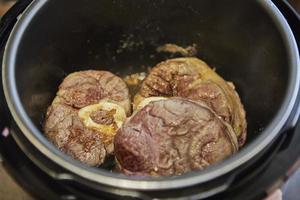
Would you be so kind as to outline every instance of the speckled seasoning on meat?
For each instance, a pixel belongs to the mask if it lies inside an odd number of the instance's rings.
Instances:
[[[118,162],[118,170],[128,175],[153,176],[162,176],[179,175],[194,170],[203,169],[230,156],[238,150],[237,136],[231,126],[220,117],[202,101],[193,101],[182,98],[171,98],[152,102],[135,112],[131,118],[124,123],[117,133],[114,140],[115,148],[115,155]]]
[[[76,159],[90,166],[99,166],[104,162],[106,155],[113,153],[113,139],[116,132],[120,125],[131,112],[130,103],[130,99],[128,89],[124,81],[120,78],[107,71],[100,71],[91,70],[72,73],[66,77],[61,84],[54,100],[48,109],[44,128],[45,134],[50,141],[62,151]]]

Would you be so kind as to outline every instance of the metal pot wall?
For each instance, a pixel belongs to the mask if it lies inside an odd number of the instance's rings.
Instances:
[[[295,126],[298,118],[299,69],[299,56],[296,41],[286,20],[274,4],[269,0],[225,0],[221,2],[216,0],[187,1],[159,0],[152,1],[94,0],[84,0],[76,2],[69,0],[60,1],[56,0],[49,1],[35,0],[28,7],[19,19],[10,35],[4,54],[2,78],[6,101],[13,118],[12,123],[13,136],[24,151],[39,167],[62,183],[74,185],[82,191],[89,188],[105,197],[116,198],[120,196],[147,198],[188,198],[196,199],[208,197],[227,189],[238,175],[255,163],[267,153],[277,148],[276,140]],[[156,47],[166,43],[173,43],[184,46],[195,43],[199,48],[198,56],[212,66],[226,79],[234,82],[245,106],[248,124],[248,142],[237,154],[223,162],[201,171],[193,172],[178,177],[150,178],[140,179],[110,172],[104,169],[90,168],[68,157],[54,147],[44,136],[42,130],[43,117],[47,107],[52,100],[59,83],[69,73],[84,69],[105,69],[121,75],[142,71],[141,65],[151,66],[165,59],[166,55],[156,54]],[[127,48],[121,48],[124,42],[133,44]]]

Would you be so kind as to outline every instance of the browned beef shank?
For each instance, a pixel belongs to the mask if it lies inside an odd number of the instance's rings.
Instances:
[[[171,97],[175,96],[188,98],[188,99],[205,101],[207,105],[232,126],[238,138],[239,146],[241,146],[245,143],[246,137],[246,128],[247,126],[245,112],[242,104],[233,84],[224,80],[212,69],[204,62],[196,58],[178,58],[165,61],[158,64],[153,68],[142,84],[139,92],[134,99],[134,108],[145,98],[155,96]]]
[[[73,73],[66,77],[59,87],[57,95],[51,105],[48,109],[44,128],[45,134],[51,142],[64,152],[76,159],[90,166],[98,166],[102,164],[107,154],[113,153],[113,139],[117,129],[121,126],[127,115],[131,114],[130,99],[127,86],[122,79],[106,71],[100,71],[90,70]]]
[[[205,168],[226,158],[234,153],[238,150],[238,146],[236,134],[230,125],[221,118],[201,100],[197,101],[193,101],[182,98],[170,98],[163,100],[159,100],[151,102],[135,112],[132,117],[128,119],[118,131],[114,139],[115,149],[115,154],[118,164],[117,168],[122,172],[129,175],[156,176],[162,176],[179,175],[191,171]]]

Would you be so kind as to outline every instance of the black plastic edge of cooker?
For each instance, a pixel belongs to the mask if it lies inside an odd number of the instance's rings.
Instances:
[[[31,2],[33,0],[20,0],[15,3],[5,14],[1,19],[0,22],[0,46],[1,60],[2,62],[4,48],[8,39],[10,33],[14,26],[17,21],[18,16],[20,15]],[[9,113],[9,110],[6,103],[4,96],[3,85],[1,80],[0,84],[1,88],[0,89],[0,101],[1,99],[0,114],[1,119],[0,122],[0,133],[2,132],[10,120],[7,116],[8,116],[7,113]],[[1,69],[0,74],[2,77],[2,71]]]
[[[40,172],[37,170],[33,171],[39,175],[34,175],[30,173],[33,165],[30,160],[26,156],[24,164],[24,159],[22,159],[22,162],[11,157],[18,156],[25,156],[23,152],[18,147],[14,148],[14,152],[7,152],[7,148],[6,143],[8,142],[9,145],[14,144],[14,140],[11,135],[5,136],[1,134],[4,129],[9,125],[12,119],[9,113],[6,102],[4,98],[3,88],[1,80],[0,85],[0,104],[1,102],[0,111],[0,118],[1,116],[0,125],[0,163],[7,173],[16,181],[19,186],[26,189],[34,198],[39,199],[43,199],[46,192],[47,192],[47,197],[53,199],[57,197],[56,194],[57,192],[52,191],[51,188],[45,187],[39,179],[42,177]],[[7,41],[8,37],[18,18],[18,17],[31,2],[33,0],[19,0],[3,15],[0,21],[0,59],[2,62],[4,48]],[[30,185],[28,185],[33,182],[36,183],[34,188]],[[29,175],[24,181],[24,176],[26,177],[27,173]],[[30,183],[25,180],[30,179]],[[2,77],[2,69],[0,73]],[[10,134],[10,132],[7,133]]]
[[[162,189],[162,188],[161,187],[161,189]]]
[[[1,19],[0,22],[0,38],[1,38],[0,42],[1,58],[3,53],[3,51],[5,46],[9,35],[16,22],[18,17],[30,3],[33,0],[20,0],[15,3],[5,14]],[[0,92],[0,96],[1,100],[3,99],[1,102],[4,105],[1,105],[0,110],[0,116],[5,116],[8,111],[9,113],[5,100],[4,101],[3,85],[1,80],[0,86],[1,86]],[[0,131],[2,131],[4,127],[4,125],[7,120],[6,118],[2,117],[1,121],[0,122]],[[2,69],[0,73],[2,77]]]
[[[296,39],[297,45],[298,43],[298,48],[300,48],[300,15],[291,5],[287,0],[273,0],[275,4],[279,7],[280,7],[282,13],[287,20],[293,32]],[[300,112],[300,88],[299,90],[297,99],[293,110],[291,116],[288,120],[287,124],[288,128],[294,128],[299,118]]]

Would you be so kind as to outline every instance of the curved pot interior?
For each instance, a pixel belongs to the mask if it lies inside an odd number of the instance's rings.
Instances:
[[[172,0],[143,1],[135,0],[83,0],[75,4],[73,0],[51,0],[37,13],[26,30],[21,39],[16,58],[16,76],[18,92],[24,107],[28,115],[38,128],[42,131],[45,112],[55,95],[59,84],[67,74],[75,71],[88,69],[109,70],[121,76],[136,72],[141,72],[161,61],[170,58],[168,54],[157,53],[155,48],[166,43],[172,43],[182,46],[197,44],[198,57],[205,61],[227,80],[235,84],[247,112],[248,130],[248,144],[255,140],[276,114],[284,98],[287,86],[289,69],[288,65],[289,61],[284,43],[279,31],[270,17],[256,1],[225,0],[221,2],[217,0],[188,1]]]

